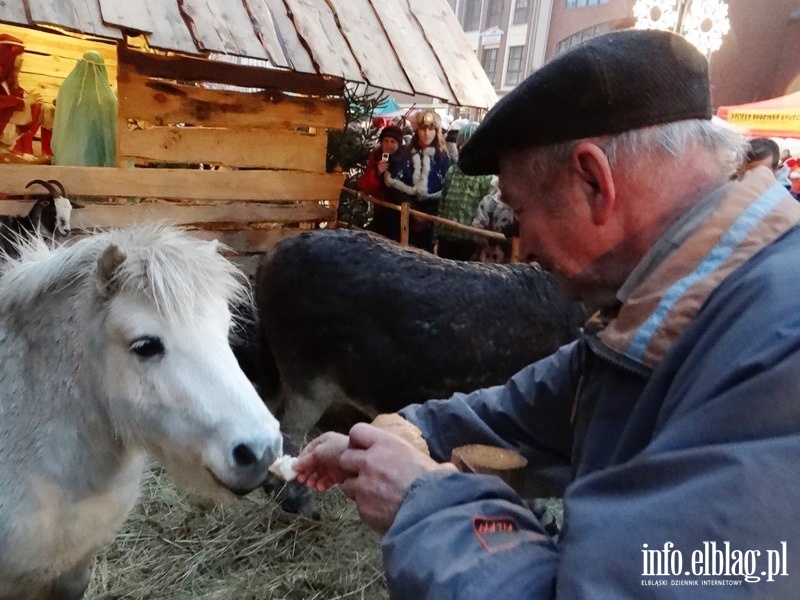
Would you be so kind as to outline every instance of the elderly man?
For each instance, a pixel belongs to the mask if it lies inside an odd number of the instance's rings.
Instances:
[[[327,433],[308,444],[299,461],[301,482],[321,490],[340,483],[366,523],[385,535],[382,544],[387,580],[393,598],[556,598],[560,599],[725,598],[797,598],[800,478],[800,322],[796,298],[800,297],[800,207],[764,168],[751,171],[740,181],[730,181],[746,147],[740,137],[712,124],[706,59],[684,40],[672,33],[630,30],[594,38],[545,65],[495,106],[462,151],[459,164],[467,174],[499,173],[504,201],[512,206],[519,221],[523,254],[552,270],[575,296],[601,308],[581,339],[517,373],[506,385],[407,407],[400,414],[420,429],[432,453],[429,458],[386,430],[365,423],[354,426],[348,437]],[[563,464],[571,473],[564,492],[565,523],[556,544],[514,491],[495,477],[460,473],[447,462],[452,448],[467,443],[495,444],[517,449],[534,465]]]

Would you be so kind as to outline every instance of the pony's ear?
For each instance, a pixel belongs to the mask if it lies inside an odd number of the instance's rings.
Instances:
[[[126,256],[125,252],[118,246],[114,244],[110,244],[105,250],[98,260],[97,268],[98,288],[102,295],[106,298],[110,297],[116,290],[117,282],[115,278],[118,269],[125,260]]]

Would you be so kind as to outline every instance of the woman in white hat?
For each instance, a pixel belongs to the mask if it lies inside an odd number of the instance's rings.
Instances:
[[[439,116],[433,109],[427,109],[414,115],[414,134],[408,147],[390,157],[389,169],[385,175],[385,180],[388,187],[390,200],[398,204],[410,201],[412,209],[419,210],[429,214],[437,214],[444,184],[445,176],[450,164],[441,129],[441,121]],[[431,223],[412,218],[409,240],[412,245],[429,250],[433,248],[432,228]]]

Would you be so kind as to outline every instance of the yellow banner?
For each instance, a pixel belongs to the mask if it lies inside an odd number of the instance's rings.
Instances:
[[[788,133],[800,134],[800,110],[796,109],[791,109],[777,110],[729,109],[727,117],[727,121],[732,124],[740,125],[752,129],[759,129],[779,131],[784,131]]]

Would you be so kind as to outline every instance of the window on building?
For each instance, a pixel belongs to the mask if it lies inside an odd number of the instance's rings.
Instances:
[[[513,24],[522,24],[527,22],[529,2],[529,0],[516,0],[513,19]]]
[[[602,34],[610,32],[612,28],[610,23],[602,23],[579,31],[564,39],[557,43],[556,48],[556,54],[559,54],[579,44],[581,41],[589,39]]]
[[[495,84],[495,80],[498,50],[497,48],[483,48],[482,64],[483,68],[489,80],[494,87]]]
[[[480,16],[481,4],[480,0],[466,0],[464,3],[464,9],[462,23],[464,31],[475,31],[479,29],[480,23]]]
[[[505,79],[505,85],[511,86],[519,84],[522,78],[522,61],[524,46],[513,46],[508,48],[508,60]]]
[[[504,4],[504,0],[488,0],[484,24],[484,29],[492,27],[500,27],[502,15]]]
[[[589,6],[599,5],[603,4],[607,4],[610,0],[566,0],[566,8],[568,9],[583,8]]]

